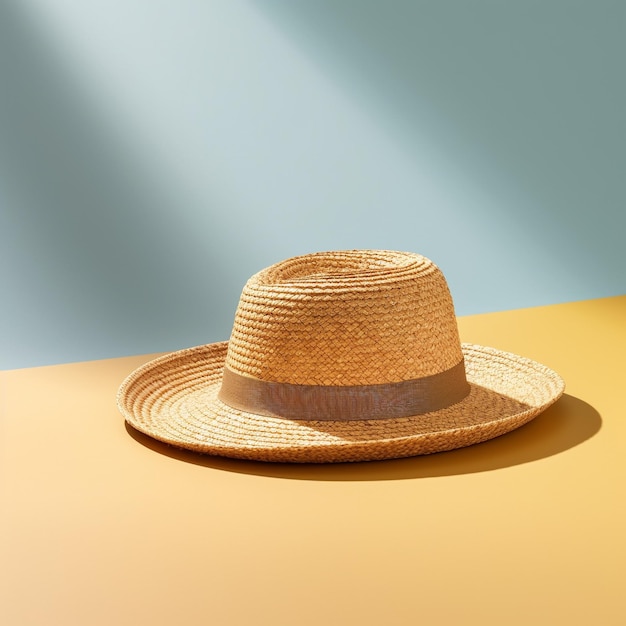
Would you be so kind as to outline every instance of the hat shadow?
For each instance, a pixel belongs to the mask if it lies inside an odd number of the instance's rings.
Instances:
[[[485,442],[450,451],[401,459],[347,463],[316,464],[312,463],[272,463],[234,459],[212,456],[174,447],[147,436],[126,423],[126,430],[137,442],[154,451],[177,460],[218,470],[286,479],[328,481],[363,481],[396,480],[459,475],[490,471],[532,462],[564,452],[582,443],[593,436],[600,430],[602,422],[601,416],[592,406],[578,398],[565,394],[561,399],[527,424],[515,430]]]

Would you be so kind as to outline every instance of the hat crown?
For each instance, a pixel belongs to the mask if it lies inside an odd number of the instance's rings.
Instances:
[[[433,262],[419,254],[376,250],[351,250],[338,252],[318,253],[292,258],[265,269],[251,277],[244,287],[236,313],[225,365],[233,372],[260,380],[305,385],[372,385],[416,379],[444,372],[459,363],[463,359],[452,299],[444,276]]]

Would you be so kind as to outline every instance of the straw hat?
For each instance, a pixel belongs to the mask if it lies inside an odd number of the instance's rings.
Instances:
[[[139,368],[124,381],[118,393],[118,406],[128,423],[143,433],[170,444],[208,454],[265,461],[324,462],[376,460],[432,453],[471,445],[499,436],[530,421],[562,395],[565,383],[554,371],[529,359],[492,348],[460,343],[452,300],[443,274],[428,258],[412,253],[372,250],[354,250],[311,254],[289,259],[257,273],[244,285],[230,340],[169,353]]]

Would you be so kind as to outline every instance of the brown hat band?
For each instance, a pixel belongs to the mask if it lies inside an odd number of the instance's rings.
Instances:
[[[234,408],[261,415],[290,419],[311,420],[333,420],[337,421],[382,419],[412,416],[439,410],[458,402],[468,395],[470,387],[466,380],[464,364],[462,359],[458,364],[443,372],[422,378],[392,383],[369,385],[343,386],[305,385],[265,381],[240,375],[225,367],[218,397],[222,402]]]

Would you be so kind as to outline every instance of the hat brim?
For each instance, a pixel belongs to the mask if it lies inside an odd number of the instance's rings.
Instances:
[[[178,351],[153,360],[134,371],[122,384],[118,393],[118,406],[129,425],[149,436],[174,446],[212,455],[273,462],[303,462],[320,463],[390,459],[433,453],[467,446],[491,439],[526,424],[558,399],[564,391],[564,383],[558,374],[544,365],[523,357],[492,348],[462,343],[467,378],[472,390],[462,401],[438,411],[410,417],[370,420],[330,421],[292,420],[258,415],[231,408],[217,399],[228,343],[222,342]]]

